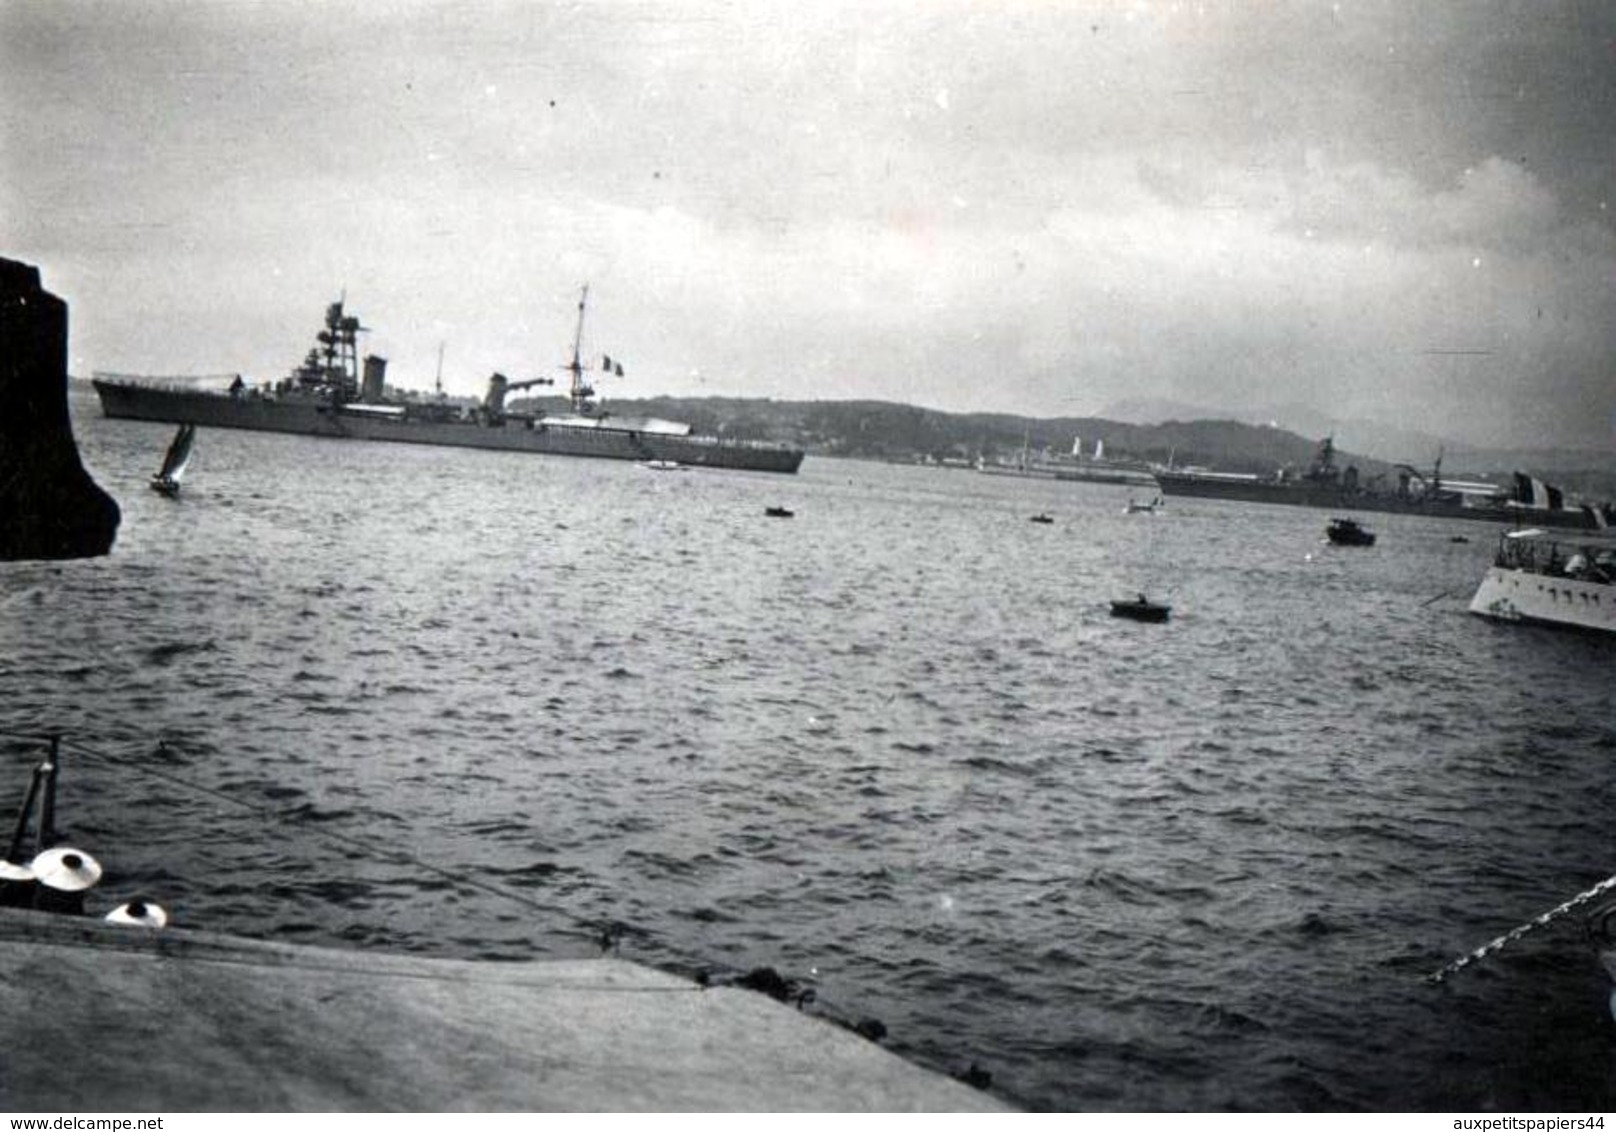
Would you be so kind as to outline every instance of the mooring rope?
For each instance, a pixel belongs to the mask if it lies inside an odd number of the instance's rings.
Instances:
[[[1543,927],[1616,887],[1616,876],[1611,876],[1589,889],[1575,896],[1552,909],[1526,922],[1452,962],[1428,977],[1430,982],[1441,983],[1448,977],[1475,962],[1500,950],[1507,945]]]

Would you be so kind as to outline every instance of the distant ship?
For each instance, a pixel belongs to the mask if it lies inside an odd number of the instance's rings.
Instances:
[[[1337,518],[1331,520],[1326,529],[1326,537],[1330,543],[1341,546],[1368,547],[1375,545],[1377,535],[1355,520],[1346,518]]]
[[[1607,521],[1607,508],[1589,505],[1568,507],[1558,490],[1518,473],[1513,495],[1500,490],[1458,491],[1442,485],[1440,454],[1430,480],[1406,465],[1401,465],[1398,487],[1392,491],[1360,483],[1356,468],[1337,469],[1332,437],[1323,438],[1307,471],[1300,476],[1263,477],[1202,471],[1163,469],[1154,474],[1164,494],[1315,507],[1334,510],[1353,510],[1584,529],[1603,527]]]
[[[570,413],[555,415],[506,409],[506,395],[521,389],[555,383],[549,378],[513,381],[495,372],[481,405],[454,406],[440,396],[436,400],[400,399],[385,390],[386,359],[371,355],[359,360],[358,336],[364,329],[340,300],[327,308],[324,327],[302,365],[270,388],[249,386],[236,374],[227,389],[211,390],[150,379],[98,373],[92,381],[106,417],[300,434],[343,439],[387,441],[782,473],[797,473],[804,456],[803,450],[785,445],[693,435],[688,424],[654,418],[619,415],[599,409],[580,354],[588,288],[584,288],[578,304],[578,324],[570,363]],[[608,357],[602,361],[601,372],[622,372]]]
[[[1025,439],[1018,459],[1012,462],[999,461],[991,463],[980,457],[975,463],[976,470],[986,474],[1085,482],[1155,487],[1154,478],[1149,468],[1137,461],[1118,461],[1105,458],[1103,439],[1096,442],[1093,457],[1085,457],[1081,450],[1081,438],[1075,438],[1070,455],[1042,451],[1034,456],[1030,450],[1029,432]]]

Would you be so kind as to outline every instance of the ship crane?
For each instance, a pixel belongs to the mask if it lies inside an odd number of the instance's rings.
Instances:
[[[573,352],[571,360],[566,367],[571,373],[570,397],[574,411],[580,413],[587,412],[595,390],[583,380],[584,367],[581,362],[581,341],[587,301],[588,285],[584,284],[578,305],[578,318]]]
[[[1399,474],[1399,492],[1405,496],[1413,494],[1411,488],[1418,483],[1418,497],[1437,499],[1444,495],[1444,487],[1441,475],[1443,453],[1440,447],[1429,479],[1417,469],[1405,463],[1393,465]]]
[[[1426,476],[1420,471],[1407,463],[1398,463],[1393,466],[1399,475],[1399,492],[1403,495],[1417,495],[1422,496],[1428,493],[1430,489]]]
[[[512,382],[503,374],[496,372],[490,377],[488,389],[484,404],[489,419],[493,420],[502,419],[505,414],[505,398],[511,392],[538,386],[552,386],[556,383],[553,378],[536,378]]]
[[[575,413],[586,416],[593,411],[592,401],[595,391],[585,378],[585,373],[593,369],[582,362],[582,335],[587,303],[588,288],[587,283],[582,289],[578,305],[578,317],[571,360],[561,368],[570,374],[568,395]],[[513,382],[504,375],[497,372],[490,377],[484,408],[489,421],[503,420],[505,413],[505,402],[507,395],[515,391],[541,385],[552,386],[557,382],[552,378],[536,378]],[[622,376],[622,367],[607,358],[602,363],[601,372]]]

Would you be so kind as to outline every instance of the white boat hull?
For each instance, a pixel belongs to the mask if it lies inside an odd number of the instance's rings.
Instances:
[[[1497,620],[1546,624],[1616,634],[1616,585],[1494,566],[1487,570],[1469,606],[1470,612]]]

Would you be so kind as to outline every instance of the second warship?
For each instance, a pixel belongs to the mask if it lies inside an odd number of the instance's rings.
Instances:
[[[1309,506],[1326,509],[1420,515],[1435,517],[1588,529],[1605,527],[1612,518],[1607,505],[1568,505],[1562,493],[1525,474],[1516,473],[1512,492],[1479,484],[1488,491],[1456,490],[1442,482],[1440,455],[1429,479],[1404,464],[1399,466],[1399,479],[1395,490],[1360,480],[1356,467],[1338,468],[1332,437],[1323,438],[1308,469],[1300,476],[1281,473],[1273,477],[1159,468],[1154,475],[1164,494],[1274,504]]]

